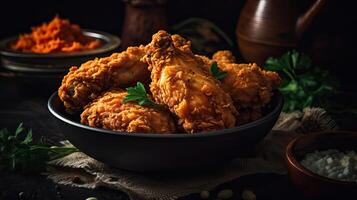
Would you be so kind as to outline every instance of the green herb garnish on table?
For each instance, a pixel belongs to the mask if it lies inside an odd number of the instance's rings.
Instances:
[[[32,129],[25,133],[21,123],[18,127],[15,132],[11,132],[7,129],[0,130],[0,169],[5,170],[11,171],[32,172],[41,172],[45,170],[47,162],[55,159],[63,157],[74,152],[78,152],[78,149],[71,147],[64,147],[52,146],[42,143],[43,142],[35,143],[33,140],[32,133]]]
[[[151,100],[149,98],[144,85],[141,82],[137,82],[137,86],[133,87],[126,88],[128,95],[124,98],[123,103],[132,102],[137,102],[139,105],[144,106],[150,107],[154,107],[155,108],[160,106]]]
[[[212,74],[216,79],[220,80],[226,77],[229,74],[226,72],[224,72],[219,69],[218,66],[217,62],[213,62],[210,68],[210,70]]]
[[[325,69],[312,65],[311,59],[305,54],[294,51],[290,51],[278,58],[270,58],[266,61],[265,66],[266,69],[279,72],[282,76],[283,80],[283,84],[280,89],[285,99],[284,110],[285,111],[289,112],[297,110],[301,110],[306,107],[325,105],[328,98],[335,94],[338,87],[338,83],[334,77]]]

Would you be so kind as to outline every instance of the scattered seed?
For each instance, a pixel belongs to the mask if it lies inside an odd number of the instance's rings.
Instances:
[[[99,200],[95,197],[90,197],[85,200]]]
[[[209,191],[203,190],[205,191],[201,191],[200,195],[201,199],[207,199],[211,196],[210,195]]]
[[[233,195],[233,191],[229,189],[225,189],[225,190],[220,191],[217,196],[219,199],[224,199],[222,200],[226,199],[230,199]]]
[[[242,199],[245,200],[256,200],[256,195],[254,194],[255,193],[249,190],[244,190],[242,193]]]
[[[20,192],[18,193],[18,197],[20,200],[24,199],[24,195],[25,196],[24,192]]]

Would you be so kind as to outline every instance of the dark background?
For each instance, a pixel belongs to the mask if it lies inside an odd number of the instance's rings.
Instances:
[[[82,0],[61,1],[57,0],[38,1],[28,0],[0,0],[0,39],[30,31],[30,27],[49,21],[58,13],[60,17],[67,18],[85,28],[100,30],[120,36],[125,14],[125,4],[120,0],[102,0],[98,1]],[[336,75],[342,84],[342,90],[357,93],[356,61],[357,13],[352,1],[328,0],[326,8],[316,21],[304,40],[301,48],[311,56],[316,64],[326,68]],[[47,96],[55,90],[45,92],[40,88],[26,83],[22,85],[19,79],[0,77],[0,127],[16,127],[20,122],[24,122],[25,127],[32,127],[36,133],[56,141],[62,138],[58,129],[49,116],[46,106]],[[84,199],[90,196],[96,196],[100,199],[126,199],[122,193],[117,191],[103,191],[72,188],[64,186],[56,187],[42,176],[31,177],[14,174],[4,174],[0,171],[0,199],[17,199],[17,194],[21,191],[25,191],[25,195],[36,194],[38,199]],[[167,15],[170,26],[190,17],[202,17],[210,20],[216,24],[235,41],[235,29],[237,21],[245,0],[169,0],[167,6]],[[258,193],[258,199],[304,199],[294,189],[286,176],[266,175],[252,175],[245,178],[244,177],[219,187],[232,188],[238,194],[242,188],[251,188]],[[342,128],[351,127],[356,130],[355,117],[349,120],[343,119]],[[302,11],[315,0],[300,0]],[[62,190],[61,198],[54,196],[57,194],[54,188],[58,188]],[[197,199],[197,195],[192,198],[188,197],[184,199]]]
[[[0,18],[2,27],[0,38],[24,32],[29,31],[31,26],[49,21],[58,13],[61,17],[70,19],[74,23],[81,25],[81,27],[100,30],[120,35],[124,19],[125,5],[122,0],[104,0],[96,1],[82,0],[62,1],[58,0],[42,1],[6,1],[6,9],[1,9]],[[239,12],[245,1],[241,0],[169,0],[167,4],[167,12],[169,24],[174,24],[190,17],[202,17],[213,21],[233,37],[234,31]]]
[[[62,1],[58,0],[40,1],[13,1],[1,1],[0,24],[1,24],[0,39],[10,36],[30,31],[30,27],[50,20],[57,14],[61,17],[70,19],[74,23],[81,25],[81,27],[99,30],[111,33],[120,36],[125,14],[125,4],[120,0],[104,0],[96,1],[82,0]],[[342,89],[355,92],[357,91],[357,78],[355,78],[356,42],[357,33],[356,28],[357,22],[356,11],[352,1],[327,0],[327,5],[320,16],[315,21],[312,29],[311,27],[303,41],[303,45],[301,49],[309,54],[317,65],[327,68],[339,78],[342,83]],[[238,17],[243,6],[246,1],[242,0],[169,0],[167,4],[167,14],[169,26],[191,17],[200,17],[208,19],[214,22],[230,36],[232,40],[236,41],[235,34],[235,29]],[[315,1],[312,0],[300,0],[301,10],[303,10]]]

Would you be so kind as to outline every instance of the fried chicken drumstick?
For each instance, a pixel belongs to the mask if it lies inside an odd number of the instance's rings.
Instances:
[[[187,45],[176,36],[172,36],[164,31],[160,31],[153,35],[151,43],[147,45],[147,55],[142,59],[148,63],[152,81],[150,89],[156,102],[167,105],[170,110],[179,118],[179,124],[183,127],[186,132],[191,133],[216,130],[233,127],[235,126],[235,116],[236,112],[231,98],[221,87],[220,83],[201,67],[204,63],[200,60],[196,58]],[[175,47],[182,46],[182,48]]]
[[[129,102],[124,104],[123,100],[127,94],[127,92],[115,90],[117,91],[113,91],[107,92],[86,106],[81,116],[81,123],[94,127],[97,127],[112,130],[129,132],[152,133],[156,133],[160,134],[165,133],[175,133],[175,126],[173,120],[169,114],[169,111],[157,110],[157,109],[141,106],[136,103]]]
[[[113,87],[125,87],[133,85],[140,81],[146,83],[150,78],[150,73],[147,68],[147,64],[139,60],[145,55],[144,46],[138,47],[129,47],[127,50],[120,53],[115,53],[108,57],[98,59],[98,58],[84,63],[79,68],[75,66],[71,68],[69,73],[63,78],[62,83],[58,91],[59,97],[63,102],[68,112],[80,111],[90,102],[96,98],[102,93]]]

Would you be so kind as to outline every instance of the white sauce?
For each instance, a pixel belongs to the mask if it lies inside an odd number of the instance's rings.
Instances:
[[[355,151],[350,151],[342,152],[335,149],[330,149],[323,151],[316,151],[312,153],[307,153],[304,158],[301,162],[302,165],[310,170],[315,173],[329,178],[342,181],[357,182],[357,155]]]

